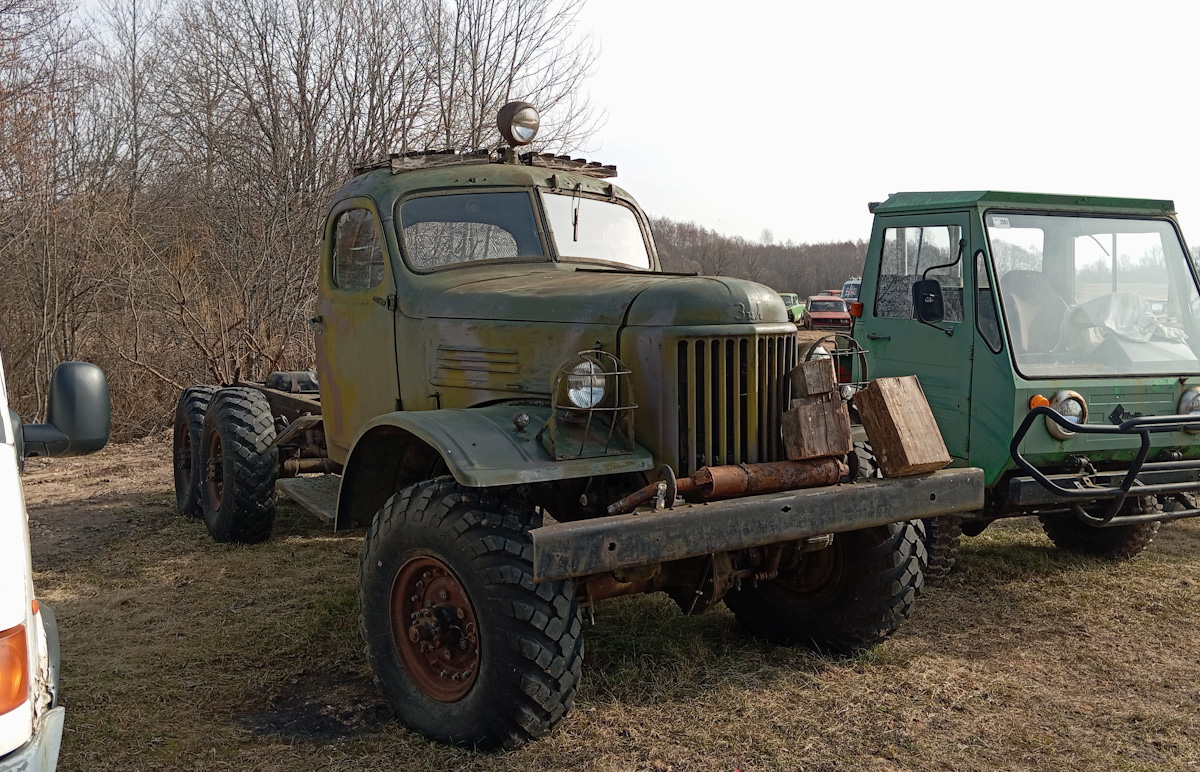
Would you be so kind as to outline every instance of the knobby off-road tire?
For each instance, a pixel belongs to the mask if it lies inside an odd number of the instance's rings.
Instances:
[[[955,515],[939,516],[921,520],[924,532],[922,537],[925,549],[926,559],[922,566],[926,582],[935,582],[947,576],[955,566],[960,551],[962,531],[960,518]]]
[[[1128,560],[1135,557],[1147,548],[1159,530],[1160,522],[1156,521],[1109,527],[1094,527],[1081,522],[1073,515],[1040,518],[1044,532],[1056,546],[1063,550],[1111,560]],[[1162,509],[1152,496],[1129,498],[1118,514],[1143,514]],[[1099,506],[1089,510],[1092,515],[1101,516],[1106,507]]]
[[[208,531],[215,541],[253,543],[265,541],[270,536],[276,509],[275,483],[279,472],[278,449],[270,446],[276,435],[273,416],[266,398],[255,389],[237,387],[220,389],[214,396],[204,419],[201,446],[201,459],[204,476],[201,487],[201,507]]]
[[[197,517],[201,516],[200,497],[201,484],[204,478],[203,467],[200,463],[202,430],[205,414],[218,387],[209,385],[198,385],[184,389],[176,406],[173,430],[173,458],[174,480],[178,511],[184,516]]]
[[[461,487],[450,476],[416,484],[394,495],[377,514],[367,534],[360,562],[359,619],[367,655],[378,687],[404,725],[434,740],[475,748],[516,747],[542,735],[560,722],[573,704],[584,657],[580,612],[570,580],[533,584],[531,529],[540,525],[540,515],[531,508],[501,499],[494,491]]]
[[[910,615],[924,582],[920,566],[921,542],[916,526],[910,521],[837,534],[829,547],[803,555],[800,568],[769,582],[730,592],[724,600],[739,622],[755,634],[780,645],[802,644],[830,654],[849,654],[870,647],[890,634]]]
[[[948,575],[955,565],[960,552],[962,531],[960,517],[953,515],[920,519],[919,531],[924,549],[922,555],[922,570],[925,582],[930,583],[938,581]],[[882,475],[869,443],[855,442],[854,447],[859,479],[881,479]]]

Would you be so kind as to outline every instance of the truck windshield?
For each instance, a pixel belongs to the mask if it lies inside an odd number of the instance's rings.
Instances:
[[[482,192],[430,195],[403,201],[398,207],[404,257],[412,268],[419,271],[440,268],[477,261],[503,259],[547,260],[534,215],[533,200],[527,191],[513,192]]]
[[[647,270],[651,269],[650,259],[638,220],[632,209],[619,203],[575,195],[543,192],[542,197],[559,258],[566,261],[576,260],[597,261]]]
[[[1017,369],[1026,377],[1193,374],[1200,372],[1200,335],[1195,318],[1200,311],[1200,297],[1177,232],[1169,220],[1024,213],[990,210],[984,216],[1009,339]]]

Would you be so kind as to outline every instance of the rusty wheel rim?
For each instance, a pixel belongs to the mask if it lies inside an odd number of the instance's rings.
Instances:
[[[820,605],[829,599],[839,588],[844,567],[844,560],[837,536],[835,536],[833,544],[823,549],[805,555],[798,569],[785,577],[780,577],[778,583],[794,595],[792,599],[800,605]]]
[[[444,562],[431,556],[419,556],[410,559],[401,567],[393,583],[390,602],[391,625],[395,647],[406,670],[416,686],[429,697],[440,702],[452,702],[462,698],[472,687],[478,675],[480,659],[480,647],[477,621],[469,596],[459,580]]]
[[[213,430],[208,437],[207,450],[207,467],[205,471],[208,501],[213,509],[220,509],[222,501],[223,486],[222,444],[219,432]]]
[[[193,477],[192,472],[192,457],[189,433],[186,424],[176,427],[174,444],[175,474],[182,490],[191,490]]]

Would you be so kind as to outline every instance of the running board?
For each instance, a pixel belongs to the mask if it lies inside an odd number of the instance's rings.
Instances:
[[[338,498],[342,477],[333,473],[309,477],[280,478],[276,482],[276,490],[284,493],[304,508],[314,514],[326,523],[332,524],[335,520]]]

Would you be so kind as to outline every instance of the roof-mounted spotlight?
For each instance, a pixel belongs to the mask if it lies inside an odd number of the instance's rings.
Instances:
[[[538,112],[530,103],[522,101],[514,101],[506,104],[498,111],[497,126],[504,140],[512,147],[527,145],[535,139],[540,125],[540,117]]]

